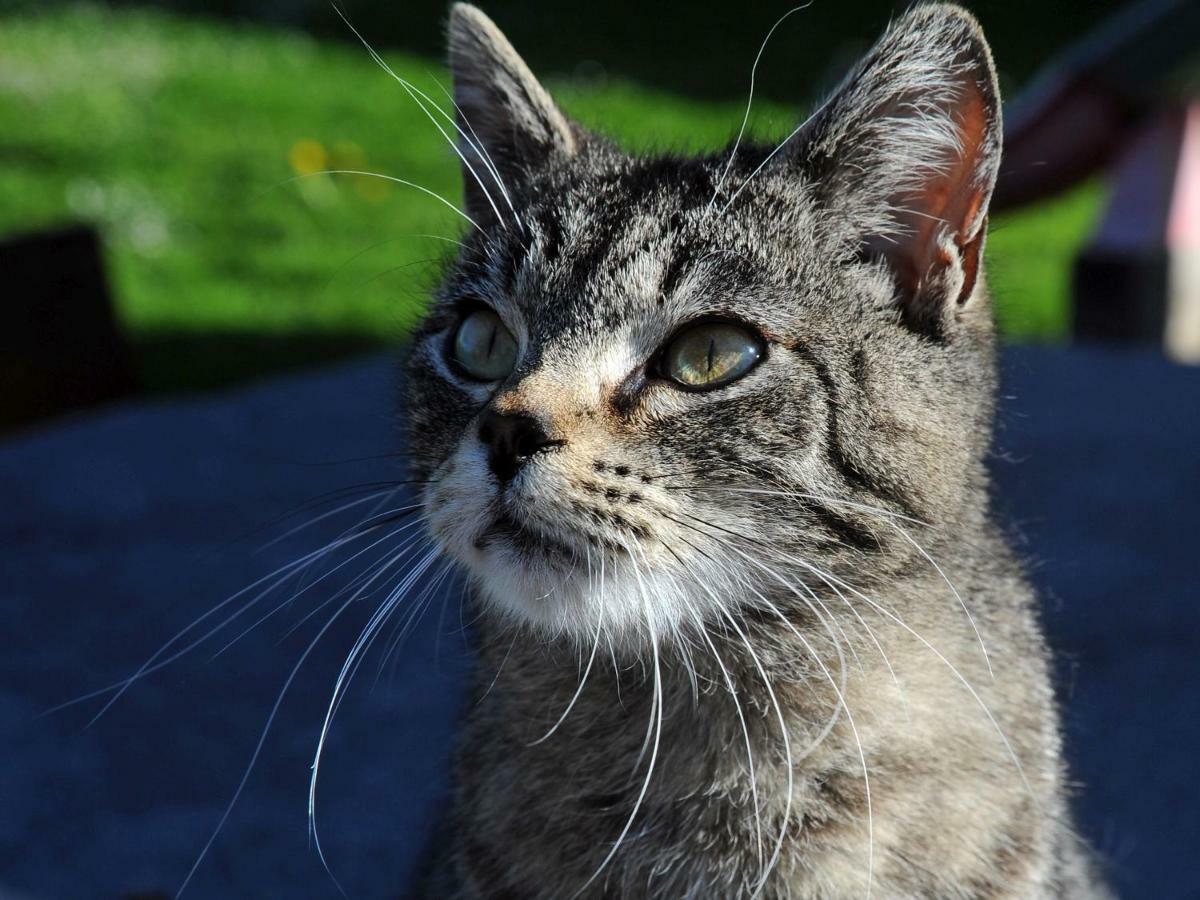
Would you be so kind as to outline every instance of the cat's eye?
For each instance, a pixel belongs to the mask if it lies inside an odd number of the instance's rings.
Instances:
[[[744,327],[726,322],[705,322],[688,328],[677,334],[668,345],[659,364],[660,374],[685,388],[699,390],[721,387],[747,374],[764,355],[763,343],[759,337]]]
[[[468,314],[460,321],[452,343],[452,351],[455,362],[471,377],[483,381],[497,381],[508,375],[515,365],[517,354],[517,342],[495,312],[489,309],[476,309]]]

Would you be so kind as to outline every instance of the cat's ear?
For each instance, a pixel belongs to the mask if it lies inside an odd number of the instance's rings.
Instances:
[[[458,2],[451,8],[448,30],[449,57],[460,135],[459,148],[462,153],[465,199],[468,214],[483,226],[512,220],[504,194],[528,172],[544,164],[554,155],[572,156],[576,148],[576,136],[570,124],[497,26],[475,6]]]
[[[985,236],[988,205],[1000,163],[1002,128],[998,87],[990,51],[976,19],[959,7],[939,4],[918,6],[895,22],[796,138],[794,159],[799,161],[822,203],[845,213],[858,235],[863,253],[886,259],[893,271],[906,323],[924,332],[939,332],[967,304],[973,294]]]

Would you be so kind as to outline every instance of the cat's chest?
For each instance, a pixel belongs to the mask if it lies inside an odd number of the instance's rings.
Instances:
[[[496,686],[473,711],[459,761],[464,859],[480,884],[505,880],[514,896],[560,896],[556,893],[526,893],[555,883],[569,896],[598,871],[615,896],[642,896],[645,885],[654,885],[651,896],[737,896],[749,893],[767,860],[780,855],[794,856],[797,844],[817,845],[832,819],[826,786],[838,779],[814,769],[815,760],[788,765],[787,750],[769,720],[750,708],[738,713],[723,694],[666,689],[660,702],[652,685],[646,690],[602,675],[580,689],[575,681],[560,705],[548,704],[526,685],[514,695]],[[501,873],[492,860],[518,860]]]

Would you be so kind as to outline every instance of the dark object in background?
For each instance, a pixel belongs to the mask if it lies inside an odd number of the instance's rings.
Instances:
[[[1090,242],[1076,261],[1073,286],[1075,336],[1087,339],[1119,340],[1158,345],[1179,362],[1200,363],[1200,99],[1185,109],[1169,109],[1138,129],[1112,167],[1110,199]]]
[[[1112,193],[1088,245],[1076,260],[1073,289],[1076,337],[1157,345],[1178,361],[1200,363],[1200,40],[1200,0],[1145,0],[1133,3],[1058,56],[1006,112],[1005,157],[991,211],[996,212],[1041,200],[1103,170]]]
[[[1167,246],[1167,225],[1176,185],[1175,173],[1179,164],[1183,117],[1173,112],[1140,129],[1112,166],[1111,191],[1106,210],[1088,244],[1076,261],[1073,281],[1075,334],[1084,339],[1121,340],[1150,344],[1162,341],[1167,324],[1167,307],[1170,297],[1169,271],[1171,262]]]
[[[990,207],[993,213],[1034,203],[1062,192],[1109,164],[1137,134],[1138,128],[1165,106],[1174,106],[1198,87],[1189,69],[1200,60],[1200,2],[1196,0],[1140,0],[1126,5],[1075,42],[1056,53],[1021,92],[1006,105],[1004,158],[1001,176]]]
[[[0,310],[0,431],[134,392],[138,386],[130,351],[120,332],[106,282],[99,237],[93,229],[81,225],[0,240],[0,282],[4,287]]]

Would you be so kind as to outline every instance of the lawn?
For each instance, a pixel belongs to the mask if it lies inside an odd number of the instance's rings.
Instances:
[[[417,316],[461,225],[446,206],[411,188],[374,178],[304,174],[326,169],[364,169],[402,177],[458,202],[457,163],[440,135],[403,91],[358,48],[325,43],[291,32],[178,18],[157,12],[79,6],[0,16],[0,234],[81,219],[97,223],[104,233],[114,293],[150,390],[196,389],[400,341]],[[1011,340],[1058,340],[1067,332],[1069,262],[1097,214],[1101,191],[1090,186],[1061,199],[996,221],[988,251],[1001,328]],[[621,82],[551,81],[550,86],[569,113],[610,133],[628,147],[712,148],[728,141],[741,119],[740,103],[698,103]],[[447,76],[437,61],[388,53],[391,67],[441,100]],[[757,103],[752,128],[765,137],[785,135],[798,111]]]

